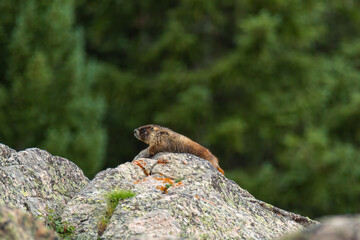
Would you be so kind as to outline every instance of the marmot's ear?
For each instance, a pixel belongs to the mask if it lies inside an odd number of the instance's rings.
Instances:
[[[154,125],[153,130],[158,130],[159,129],[156,125],[155,127]]]

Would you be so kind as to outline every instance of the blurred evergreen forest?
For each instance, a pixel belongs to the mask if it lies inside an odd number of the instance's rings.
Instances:
[[[207,147],[217,156],[226,175],[258,198],[282,208],[312,217],[330,214],[354,213],[360,209],[360,53],[360,2],[353,0],[298,0],[294,1],[280,0],[181,0],[170,1],[70,0],[1,0],[0,8],[0,142],[18,150],[30,147],[40,147],[52,153],[69,158],[82,168],[90,178],[105,167],[114,167],[133,158],[146,145],[133,138],[133,128],[150,123],[164,125],[189,137]]]

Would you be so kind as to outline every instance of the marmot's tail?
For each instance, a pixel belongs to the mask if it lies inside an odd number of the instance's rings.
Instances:
[[[219,171],[224,175],[225,175],[223,170],[219,167],[217,167],[218,172]]]

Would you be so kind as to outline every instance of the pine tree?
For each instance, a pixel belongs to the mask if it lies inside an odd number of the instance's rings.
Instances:
[[[84,51],[82,32],[74,27],[74,4],[72,0],[56,0],[51,2],[44,0],[30,0],[25,2],[21,2],[13,16],[13,21],[0,23],[10,36],[4,50],[9,54],[5,59],[5,78],[0,81],[0,105],[1,109],[0,124],[0,142],[19,150],[28,147],[38,147],[46,149],[51,153],[66,157],[80,166],[88,176],[92,176],[102,166],[105,144],[105,132],[101,125],[104,103],[93,91],[93,85],[97,75],[97,65],[87,60]],[[4,28],[5,23],[13,28]]]

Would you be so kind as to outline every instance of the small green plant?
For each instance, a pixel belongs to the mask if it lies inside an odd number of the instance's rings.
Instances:
[[[38,218],[42,218],[45,222],[46,226],[58,233],[63,239],[71,239],[71,235],[72,235],[75,229],[73,226],[69,225],[69,223],[65,221],[64,222],[61,218],[54,210],[50,209],[46,209],[46,213],[45,213],[38,215]]]
[[[178,183],[185,179],[186,178],[178,178],[180,179],[176,179],[175,182],[176,183]]]
[[[110,208],[115,209],[119,202],[119,200],[123,200],[134,196],[135,194],[135,193],[129,190],[114,190],[114,191],[107,194],[106,197],[108,205],[110,205]]]
[[[135,193],[129,190],[115,190],[111,192],[110,192],[105,195],[107,205],[105,215],[99,222],[98,227],[98,235],[101,236],[105,230],[110,219],[114,211],[120,200],[122,200],[133,197]]]

